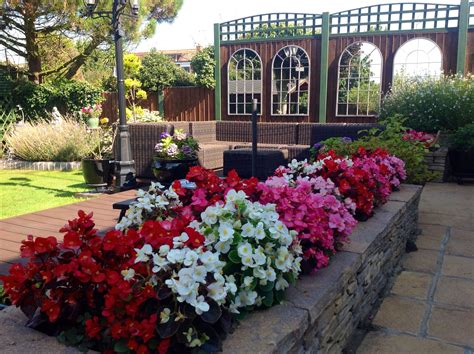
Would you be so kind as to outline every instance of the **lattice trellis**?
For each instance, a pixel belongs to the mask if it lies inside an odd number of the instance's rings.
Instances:
[[[459,16],[459,5],[412,3],[396,3],[392,4],[376,5],[331,14],[331,34],[362,33],[376,31],[404,31],[427,30],[457,28]]]
[[[370,6],[330,14],[330,34],[355,34],[373,32],[388,32],[454,29],[459,26],[459,16],[460,6],[453,4],[406,3],[395,3]],[[323,14],[281,13],[270,13],[247,17],[226,22],[220,24],[220,41],[225,42],[230,42],[257,39],[301,37],[308,37],[321,35]],[[469,27],[474,27],[474,1],[470,1]]]
[[[275,13],[271,14],[262,14],[230,21],[220,24],[221,41],[235,41],[248,39],[267,38],[276,38],[300,36],[313,36],[321,33],[322,21],[322,15],[316,14],[286,13]]]

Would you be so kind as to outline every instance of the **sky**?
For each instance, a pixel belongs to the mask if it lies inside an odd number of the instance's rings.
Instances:
[[[213,43],[213,24],[263,13],[276,12],[316,13],[329,12],[336,12],[365,6],[401,2],[397,0],[385,0],[381,1],[367,0],[333,0],[329,1],[325,0],[184,0],[184,4],[173,23],[169,24],[158,24],[156,33],[152,38],[143,41],[132,51],[139,52],[144,52],[154,48],[159,50],[182,49],[189,49],[199,45],[206,46]],[[460,0],[428,0],[419,2],[454,4],[459,4]]]

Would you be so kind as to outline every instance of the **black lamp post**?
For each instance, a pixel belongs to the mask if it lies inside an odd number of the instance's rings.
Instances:
[[[124,33],[121,24],[121,16],[136,18],[139,11],[139,0],[113,0],[112,11],[96,11],[98,0],[84,0],[86,11],[86,15],[95,18],[105,17],[110,19],[113,31],[115,47],[116,69],[119,110],[118,141],[118,152],[115,163],[115,174],[116,178],[115,185],[117,190],[122,190],[134,187],[136,183],[135,176],[134,160],[132,158],[130,140],[129,128],[126,121],[126,112],[123,57],[123,39]],[[126,13],[127,5],[130,5],[129,13]]]

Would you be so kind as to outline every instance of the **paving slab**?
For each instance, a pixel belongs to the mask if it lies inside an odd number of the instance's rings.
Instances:
[[[474,257],[474,237],[472,238],[467,236],[463,233],[459,232],[455,235],[457,236],[452,235],[449,240],[446,249],[446,253],[450,255],[456,255],[468,257]]]
[[[403,263],[403,268],[407,270],[422,272],[433,273],[436,271],[437,262],[439,254],[439,251],[420,249],[418,251],[409,253],[404,256]]]
[[[434,300],[440,303],[459,306],[468,307],[474,307],[474,281],[470,280],[456,278],[450,277],[442,276],[436,288]],[[474,331],[473,334],[474,337]]]
[[[448,341],[452,343],[456,343],[460,345],[474,347],[474,309],[470,310],[451,308],[444,306],[439,306],[437,305],[433,307],[431,317],[428,324],[428,335],[434,337]]]
[[[474,258],[463,257],[450,255],[445,255],[442,268],[442,275],[459,277],[474,280]]]
[[[465,349],[434,340],[405,335],[401,334],[397,335],[384,333],[380,331],[369,333],[364,340],[364,341],[357,351],[358,354],[401,354],[419,354],[423,353],[436,354],[463,354]]]
[[[384,300],[373,322],[377,326],[394,329],[403,332],[414,334],[416,335],[419,331],[423,316],[425,312],[426,305],[422,302],[391,295]]]
[[[392,289],[392,294],[416,298],[422,300],[426,300],[428,296],[428,292],[432,281],[432,275],[424,273],[407,271],[403,271],[398,277]]]

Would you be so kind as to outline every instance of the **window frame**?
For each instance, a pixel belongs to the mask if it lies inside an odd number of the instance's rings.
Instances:
[[[311,59],[306,50],[300,46],[291,44],[289,44],[280,48],[273,57],[272,61],[271,70],[271,84],[270,93],[271,99],[270,116],[295,116],[299,117],[304,116],[310,116],[310,103],[311,77]],[[308,61],[308,73],[307,80],[308,78],[307,101],[307,113],[287,113],[288,114],[275,113],[273,112],[274,102],[273,95],[274,97],[273,85],[274,87],[274,77],[275,61],[280,52],[289,47],[294,47],[298,49],[302,50]],[[298,97],[298,103],[297,101],[298,108],[298,112],[300,107],[299,94]],[[284,58],[280,56],[283,60],[282,65],[286,58],[291,58],[291,55]],[[283,71],[282,66],[280,66],[280,71]],[[299,63],[301,61],[298,57]],[[278,94],[278,91],[275,93]]]
[[[260,79],[257,81],[260,81],[260,91],[253,91],[250,93],[252,96],[252,102],[255,95],[258,94],[260,95],[260,102],[258,102],[260,109],[257,114],[262,116],[263,100],[263,63],[261,58],[257,51],[253,49],[245,47],[246,48],[240,48],[234,51],[229,58],[227,65],[227,115],[232,116],[248,116],[252,115],[252,112],[248,113],[245,113],[245,106],[246,102],[244,99],[244,113],[238,113],[238,103],[236,99],[236,109],[235,113],[231,113],[230,108],[231,103],[230,96],[231,96],[230,89],[230,67],[232,60],[236,60],[237,66],[240,61],[237,61],[234,56],[241,51],[250,51],[254,53],[258,59],[260,64]],[[246,95],[248,94],[245,90],[246,86],[245,82],[252,82],[252,89],[253,87],[253,82],[257,80],[240,80],[244,82],[244,93],[235,93],[236,97],[240,94]],[[252,67],[252,76],[253,78],[256,69]],[[236,82],[240,81],[238,80],[231,80]],[[235,72],[238,72],[237,68]]]

